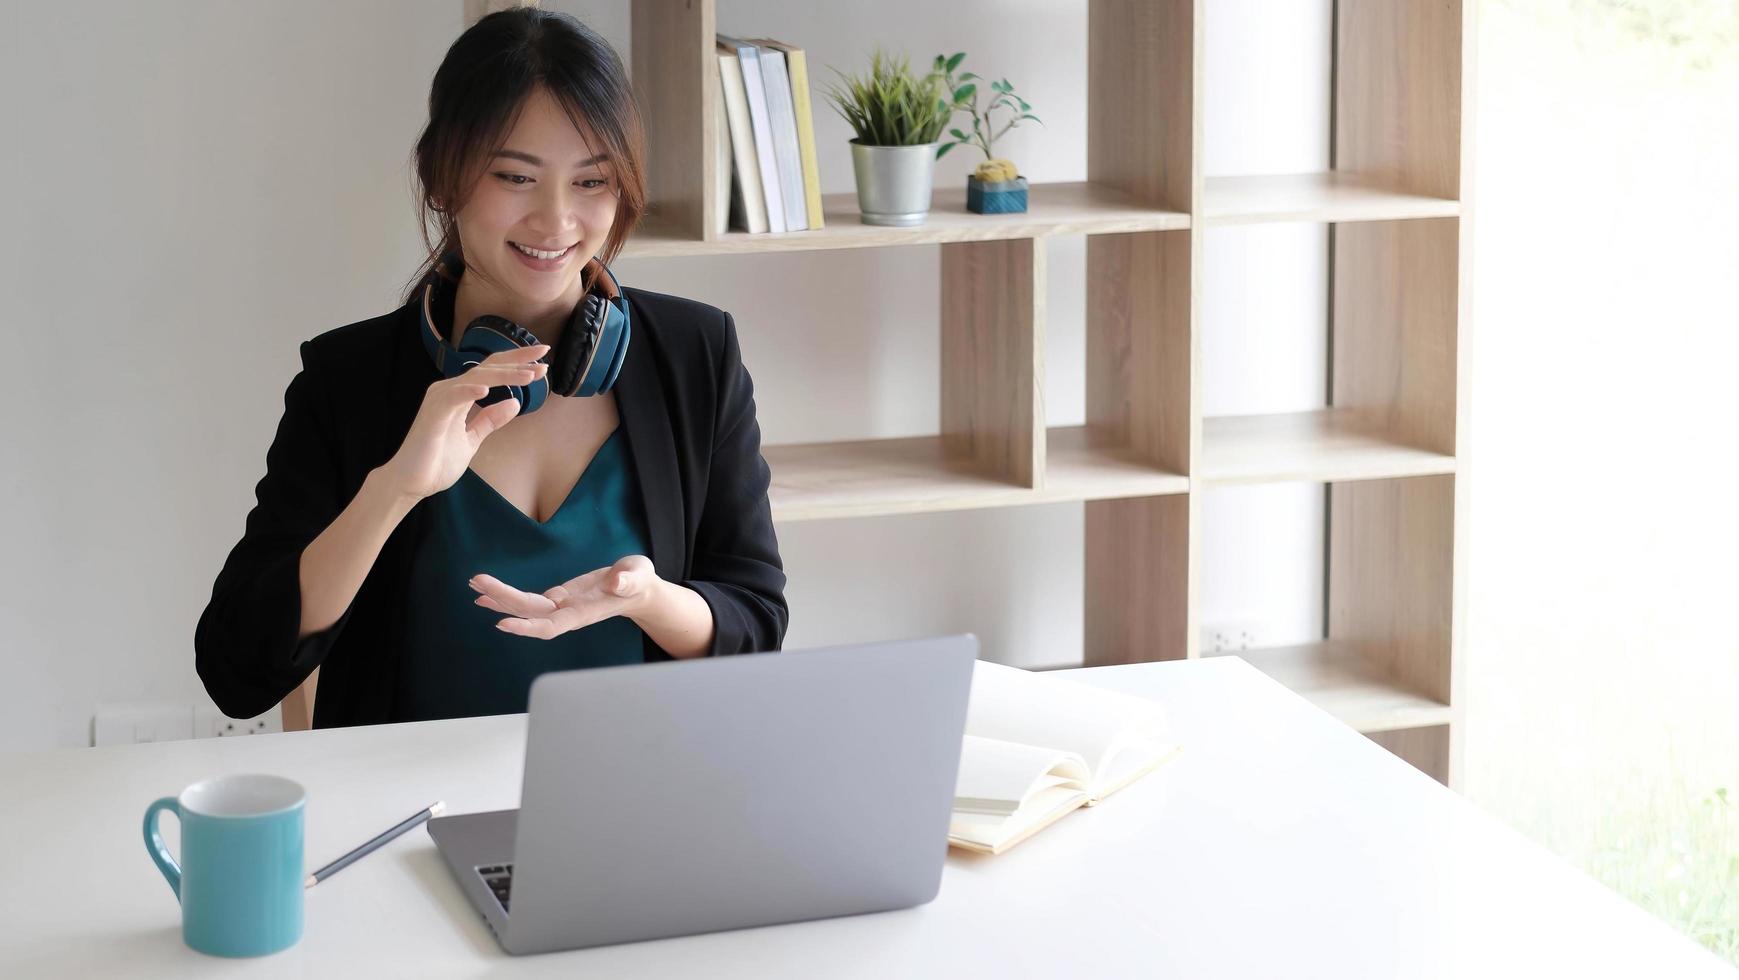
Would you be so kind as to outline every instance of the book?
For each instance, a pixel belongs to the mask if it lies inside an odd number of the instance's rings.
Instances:
[[[792,92],[793,107],[803,179],[809,230],[819,230],[824,227],[818,166],[813,124],[812,107],[805,52],[802,48],[777,40],[755,38],[756,45],[776,48],[784,53]]]
[[[975,664],[949,836],[949,845],[988,854],[1000,854],[1076,809],[1094,805],[1175,757],[1181,750],[1162,708],[1151,700],[982,660]]]
[[[766,233],[769,227],[748,105],[748,99],[736,50],[722,42],[717,42],[717,56],[721,78],[721,117],[726,127],[719,137],[720,146],[728,144],[731,163],[727,164],[730,193],[728,226],[734,226],[751,233]]]
[[[714,85],[715,99],[711,110],[715,132],[711,177],[713,186],[712,205],[713,211],[707,216],[715,233],[725,233],[731,225],[733,208],[738,206],[732,191],[733,181],[732,151],[728,126],[728,112],[725,102],[725,70],[721,64],[718,83]]]
[[[782,232],[789,230],[782,202],[782,193],[773,142],[766,90],[758,49],[750,42],[721,34],[715,38],[735,50],[740,65],[746,92],[763,196],[765,201],[769,231]]]
[[[757,43],[767,97],[774,149],[779,171],[782,202],[788,230],[806,230],[808,226],[805,192],[791,88],[783,50]]]

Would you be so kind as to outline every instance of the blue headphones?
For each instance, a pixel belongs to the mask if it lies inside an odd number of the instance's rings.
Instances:
[[[539,409],[551,391],[563,396],[590,396],[610,391],[619,373],[630,342],[630,310],[616,278],[603,263],[593,259],[599,271],[592,290],[583,297],[550,354],[541,359],[551,365],[546,375],[525,386],[497,386],[479,403],[486,406],[510,397],[519,400],[521,416]],[[436,313],[451,321],[457,282],[433,271],[424,283],[421,305],[422,341],[437,369],[445,378],[457,377],[493,353],[541,344],[535,335],[503,317],[487,314],[475,318],[468,326],[457,349],[450,345],[437,324]],[[457,258],[449,255],[442,264],[457,265]]]

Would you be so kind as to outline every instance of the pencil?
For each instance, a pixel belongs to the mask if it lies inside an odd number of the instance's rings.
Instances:
[[[441,813],[445,807],[444,801],[438,801],[433,804],[309,875],[305,881],[305,888],[310,888],[414,827]]]

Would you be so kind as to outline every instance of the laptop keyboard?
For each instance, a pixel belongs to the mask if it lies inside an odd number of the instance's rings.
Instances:
[[[483,866],[476,869],[496,898],[504,913],[508,913],[511,889],[513,865],[511,863],[497,866]]]

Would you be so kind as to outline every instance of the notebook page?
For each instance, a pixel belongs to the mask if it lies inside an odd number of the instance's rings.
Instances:
[[[1087,768],[1084,760],[1074,753],[967,735],[963,744],[954,804],[955,814],[974,813],[1002,816],[1012,813],[1026,800],[1040,790],[1061,785],[1084,791],[1087,787]]]
[[[1146,699],[981,660],[975,663],[965,731],[970,735],[1072,752],[1084,758],[1095,781],[1124,742],[1142,737],[1170,742],[1169,726],[1159,705]]]
[[[1105,770],[1089,788],[1091,796],[1087,805],[1094,805],[1106,797],[1168,761],[1182,749],[1178,743],[1157,738],[1137,738],[1126,742],[1114,750]]]
[[[966,849],[988,853],[1000,853],[1073,810],[1083,805],[1087,795],[1079,790],[1059,785],[1040,791],[1027,801],[1016,813],[1003,818],[956,813],[950,822],[949,843]]]

